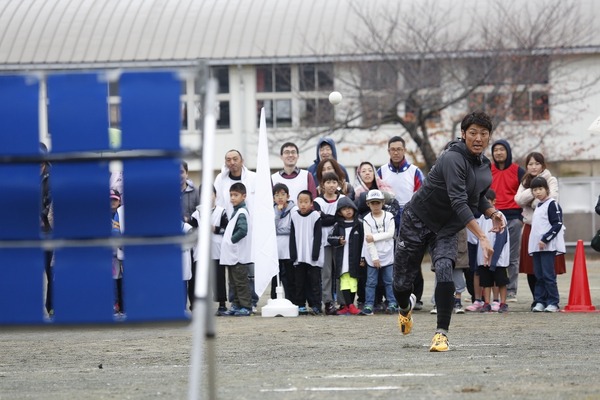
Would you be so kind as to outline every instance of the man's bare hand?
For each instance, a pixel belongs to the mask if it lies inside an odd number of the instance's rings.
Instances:
[[[491,217],[493,224],[493,226],[490,232],[500,233],[503,232],[504,228],[506,228],[506,224],[502,214],[499,212],[495,212]]]
[[[479,242],[482,249],[483,257],[483,263],[486,267],[490,265],[490,261],[492,257],[494,252],[493,247],[492,247],[490,242],[487,237],[483,237],[485,238],[481,238]]]

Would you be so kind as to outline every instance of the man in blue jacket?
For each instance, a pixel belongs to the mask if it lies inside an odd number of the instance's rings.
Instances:
[[[491,184],[490,161],[482,154],[489,144],[492,130],[491,118],[483,112],[474,112],[466,116],[461,123],[461,138],[448,144],[447,148],[438,159],[421,188],[413,196],[404,209],[396,247],[394,266],[394,291],[400,310],[398,320],[401,332],[406,335],[412,330],[412,310],[416,302],[416,297],[412,293],[414,281],[420,267],[425,251],[429,248],[432,261],[432,267],[436,275],[435,301],[437,309],[437,327],[430,349],[433,353],[449,350],[447,335],[454,305],[454,286],[452,275],[457,253],[457,233],[466,226],[479,240],[484,253],[484,262],[488,264],[494,251],[485,233],[481,230],[474,215],[477,211],[489,218],[493,218],[493,231],[503,231],[504,221],[501,215],[484,197]]]

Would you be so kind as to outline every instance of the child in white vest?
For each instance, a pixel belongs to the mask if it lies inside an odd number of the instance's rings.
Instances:
[[[248,235],[250,231],[250,220],[245,202],[246,196],[246,188],[243,183],[237,182],[230,186],[230,201],[233,207],[233,212],[230,220],[224,233],[221,248],[221,254],[220,263],[228,268],[228,278],[233,285],[234,299],[232,306],[226,315],[239,316],[250,316],[252,312],[252,301],[250,288],[248,282],[248,266],[252,263],[251,258],[251,240]]]
[[[562,219],[562,209],[554,199],[549,197],[549,187],[545,178],[538,176],[531,181],[530,187],[536,199],[540,201],[536,207],[533,215],[528,246],[529,253],[533,258],[534,272],[537,279],[534,294],[534,301],[535,305],[532,309],[533,312],[559,312],[559,294],[557,286],[554,262],[556,254],[564,254],[566,250],[564,239],[564,227]]]
[[[485,232],[494,250],[493,255],[488,265],[484,265],[484,259],[482,247],[478,245],[477,261],[480,284],[483,290],[484,303],[479,312],[492,312],[491,298],[491,291],[494,285],[498,287],[500,298],[499,313],[503,313],[508,312],[508,307],[506,303],[507,290],[507,286],[509,282],[508,271],[508,267],[510,263],[510,254],[509,233],[507,228],[497,233],[490,231],[493,227],[493,220],[481,215],[478,221],[481,230]],[[493,207],[496,201],[496,193],[490,188],[485,195]],[[506,217],[502,216],[506,223]]]

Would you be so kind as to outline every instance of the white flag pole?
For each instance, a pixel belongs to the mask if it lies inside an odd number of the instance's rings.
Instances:
[[[274,276],[278,274],[279,269],[273,200],[271,177],[269,162],[269,156],[266,120],[263,107],[261,112],[257,156],[257,161],[254,204],[252,220],[252,259],[255,265],[255,291],[260,298]]]
[[[272,186],[269,162],[269,155],[265,113],[262,107],[260,121],[257,160],[256,180],[253,223],[252,228],[252,252],[255,265],[255,291],[260,297],[274,276],[278,276],[279,266]],[[283,297],[283,289],[278,278],[277,299],[269,299],[267,304],[261,310],[261,316],[266,317],[273,317],[277,316],[292,317],[298,317],[298,307]]]

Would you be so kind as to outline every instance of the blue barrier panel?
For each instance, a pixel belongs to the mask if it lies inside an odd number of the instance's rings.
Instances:
[[[107,108],[108,86],[106,82],[100,82],[96,73],[78,74],[54,74],[48,78],[49,118],[49,130],[52,137],[52,153],[66,153],[74,151],[105,151],[109,149]],[[112,277],[112,248],[90,246],[77,248],[60,248],[55,253],[55,293],[54,303],[56,323],[99,323],[113,321],[114,284]],[[111,232],[109,189],[109,171],[107,161],[55,163],[51,183],[54,205],[54,238],[61,239],[109,238]]]
[[[124,73],[120,78],[119,89],[121,98],[122,132],[122,150],[179,150],[181,82],[173,72],[151,72],[145,73]],[[162,245],[158,246],[126,246],[125,253],[123,286],[124,290],[124,300],[128,321],[169,320],[180,320],[185,318],[185,296],[181,268],[182,255],[180,245]],[[147,236],[156,237],[182,234],[179,172],[180,160],[166,157],[161,159],[127,160],[123,162],[125,205],[125,236]]]
[[[0,249],[0,324],[18,324],[41,323],[43,319],[43,251],[39,249],[8,249]],[[41,207],[40,164],[0,164],[0,240],[36,240],[40,238],[40,213]],[[0,122],[0,155],[39,155],[38,114],[38,83],[22,76],[0,76]]]

